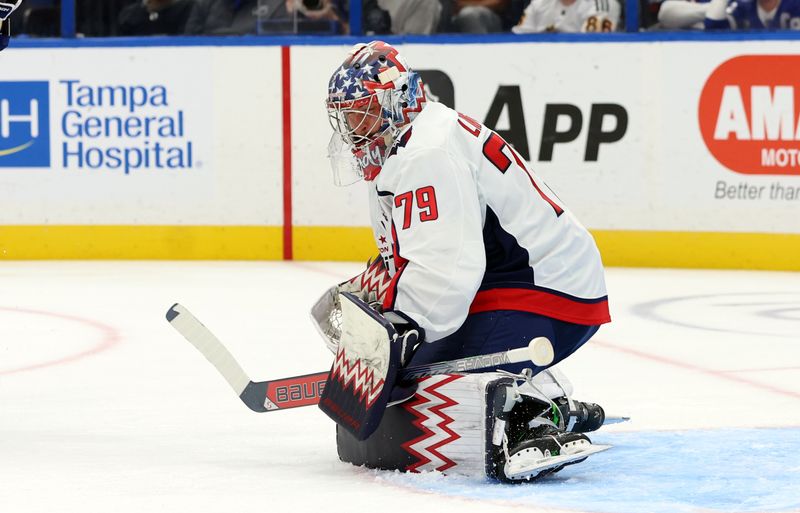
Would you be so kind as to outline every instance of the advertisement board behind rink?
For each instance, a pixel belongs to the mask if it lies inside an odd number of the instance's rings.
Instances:
[[[60,106],[58,131],[61,141],[59,150],[61,165],[67,169],[102,169],[122,171],[126,175],[139,170],[171,170],[190,169],[194,167],[192,134],[187,128],[186,100],[167,83],[151,82],[109,84],[74,79],[58,81],[56,85],[66,103]]]
[[[719,65],[710,75],[703,88],[699,103],[699,121],[704,141],[711,154],[726,168],[737,173],[763,175],[800,175],[800,89],[800,55],[745,55],[732,58]]]
[[[4,53],[0,90],[0,170],[5,186],[0,188],[0,225],[11,226],[216,226],[280,225],[281,173],[281,102],[274,99],[280,88],[280,47],[211,47],[199,45],[178,47],[36,48]],[[149,231],[141,246],[151,248],[162,238],[160,228]],[[157,254],[167,254],[169,247],[165,242]],[[31,234],[20,228],[20,241]]]
[[[211,223],[222,216],[200,205],[218,196],[228,212],[227,194],[220,197],[215,157],[211,70],[206,49],[116,48],[103,50],[91,48],[6,52],[0,86],[0,172],[8,186],[0,189],[0,223],[11,225],[101,225]],[[229,204],[241,204],[241,198],[234,198]]]
[[[333,187],[326,150],[331,131],[321,99],[331,72],[340,62],[348,47],[303,45],[290,47],[291,86],[287,89],[291,110],[281,103],[282,47],[229,47],[33,49],[4,55],[6,67],[0,83],[0,171],[7,187],[0,188],[0,224],[15,225],[278,226],[288,218],[298,249],[309,240],[307,254],[316,257],[332,226],[360,241],[372,241],[367,225],[365,184],[345,189]],[[510,145],[593,232],[652,232],[799,233],[795,210],[800,197],[800,143],[800,59],[787,42],[683,42],[658,44],[581,43],[405,44],[401,50],[427,81],[432,100],[439,100],[492,129]]]
[[[208,164],[211,108],[207,87],[184,77],[176,79],[165,73],[139,73],[113,74],[76,72],[67,76],[55,69],[43,80],[0,80],[0,168],[49,168],[54,171],[102,172],[129,176],[144,172],[176,172],[192,170],[202,163]]]
[[[542,123],[534,122],[535,131],[539,136],[532,154],[529,143],[530,136],[525,114],[523,85],[527,86],[522,79],[520,84],[500,84],[492,91],[493,83],[487,87],[487,97],[491,102],[482,121],[486,126],[494,130],[508,141],[523,158],[529,161],[549,162],[553,160],[554,149],[572,143],[577,143],[580,136],[585,135],[583,162],[598,162],[601,146],[616,143],[622,140],[627,132],[629,115],[626,107],[618,103],[593,102],[584,109],[574,103],[564,102],[545,102]],[[453,82],[443,70],[419,70],[431,99],[442,103],[457,110]],[[536,102],[528,95],[527,102]],[[470,111],[474,107],[464,106]]]

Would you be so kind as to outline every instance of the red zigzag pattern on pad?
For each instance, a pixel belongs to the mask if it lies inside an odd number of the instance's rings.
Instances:
[[[352,365],[348,360],[344,348],[340,346],[335,359],[331,374],[329,379],[336,379],[341,383],[343,391],[353,382],[353,394],[366,403],[366,408],[370,408],[382,391],[384,383],[384,379],[380,379],[377,383],[374,383],[374,370],[364,364],[362,369],[362,359],[356,359]]]
[[[420,436],[400,446],[407,452],[417,458],[418,462],[407,467],[405,471],[414,472],[419,472],[421,467],[430,464],[436,466],[431,470],[444,471],[456,465],[452,460],[441,454],[438,450],[448,444],[460,438],[449,426],[454,420],[442,411],[459,403],[454,400],[438,392],[437,389],[462,377],[461,375],[446,375],[420,379],[420,388],[412,400],[402,406],[417,418],[411,423],[422,432]],[[439,420],[431,427],[427,426],[434,419],[433,415],[439,416]],[[441,403],[433,405],[431,399],[425,395],[435,397]],[[439,460],[440,464],[433,462],[434,458]],[[440,380],[432,384],[436,379]]]
[[[370,263],[365,271],[351,279],[349,283],[356,285],[363,291],[368,292],[375,292],[377,297],[377,301],[382,303],[391,284],[391,279],[380,256]]]

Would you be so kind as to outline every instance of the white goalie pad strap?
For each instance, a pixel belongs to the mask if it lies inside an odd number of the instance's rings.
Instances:
[[[487,416],[487,391],[490,385],[500,379],[508,380],[508,376],[498,373],[475,373],[435,375],[421,380],[415,396],[401,406],[416,417],[414,424],[422,430],[422,435],[403,444],[403,449],[415,457],[418,462],[405,470],[414,472],[431,471],[474,477],[486,477],[487,439],[487,429],[492,421]]]
[[[534,376],[530,381],[520,385],[519,389],[520,393],[551,401],[564,397],[568,403],[569,411],[575,410],[575,405],[572,398],[573,390],[572,384],[563,372],[555,367],[550,367]],[[570,415],[567,425],[562,426],[568,430],[571,430],[578,418]]]
[[[547,399],[552,400],[562,397],[572,398],[573,388],[572,384],[563,372],[554,366],[542,371],[534,376],[531,380],[533,384]]]

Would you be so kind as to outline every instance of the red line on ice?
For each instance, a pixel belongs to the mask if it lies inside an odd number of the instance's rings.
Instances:
[[[21,367],[4,370],[0,370],[0,376],[4,376],[36,370],[44,368],[73,362],[96,354],[106,350],[120,342],[121,336],[119,332],[114,328],[97,321],[80,317],[52,312],[21,308],[7,307],[0,307],[0,311],[48,317],[74,322],[88,326],[101,332],[102,336],[100,342],[89,348],[80,352],[60,358],[32,364]]]
[[[785,371],[791,371],[800,370],[800,367],[796,366],[790,367],[784,367],[762,368],[750,368],[742,369],[726,370],[721,372],[728,373],[741,373],[762,372]]]
[[[720,379],[734,382],[742,385],[746,385],[793,398],[800,399],[800,392],[784,389],[731,374],[726,371],[718,371],[698,366],[682,361],[644,352],[629,348],[617,345],[604,341],[593,339],[591,345],[599,346],[648,360],[675,367],[696,372]]]

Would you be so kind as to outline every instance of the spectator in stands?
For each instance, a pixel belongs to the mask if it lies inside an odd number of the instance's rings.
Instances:
[[[186,27],[186,34],[238,34],[261,33],[325,33],[348,32],[349,0],[194,0],[196,3]],[[369,29],[370,18],[366,18],[369,11],[365,11],[365,29]],[[375,0],[364,2],[366,10],[368,4],[375,4]]]
[[[303,0],[299,2],[287,2],[287,10],[290,14],[296,11],[300,13],[305,17],[312,20],[321,20],[334,21],[340,24],[344,27],[347,27],[346,13],[345,11],[346,7],[343,1],[327,0]],[[349,33],[349,30],[344,31]]]
[[[518,25],[512,28],[513,33],[564,32],[609,32],[616,31],[619,23],[621,7],[617,0],[532,0],[524,12],[523,16]]]
[[[391,18],[388,12],[379,6],[377,0],[364,0],[362,3],[362,27],[365,35],[386,34],[391,33]]]
[[[195,0],[185,28],[185,33],[191,35],[215,35],[248,34],[256,33],[259,14],[259,0]],[[271,10],[286,9],[284,0],[277,0],[267,1],[261,0],[263,11]]]
[[[118,34],[125,36],[175,35],[184,33],[186,24],[193,6],[193,0],[145,0],[129,5],[122,10],[118,17]]]
[[[55,5],[54,1],[50,0],[26,0],[14,11],[11,14],[8,21],[14,28],[14,35],[24,34],[29,36],[40,37],[58,37],[61,35],[60,20],[60,6]]]
[[[499,32],[503,31],[503,18],[510,4],[510,0],[455,0],[454,11],[454,15],[452,19],[452,25],[456,31],[464,33],[486,33]]]
[[[442,6],[439,0],[377,0],[378,6],[389,13],[391,20],[391,31],[396,34],[430,34],[436,31],[441,16]]]
[[[349,6],[347,0],[297,0],[293,1],[287,1],[286,6],[290,15],[296,15],[310,22],[325,22],[334,23],[338,28],[338,32],[346,34],[349,33]]]
[[[325,20],[337,22],[341,28],[340,33],[349,34],[349,0],[303,0],[295,3],[290,7],[288,3],[290,12],[296,10],[303,14],[308,20]],[[369,35],[380,34],[386,34],[391,32],[391,20],[389,14],[378,6],[377,0],[362,0],[362,28],[365,34]]]
[[[708,2],[698,2],[694,0],[664,0],[661,4],[658,15],[659,28],[668,29],[703,29],[705,19],[709,4]]]
[[[124,8],[133,3],[140,3],[144,0],[75,0],[76,18],[76,33],[88,37],[97,37],[118,36],[119,15]],[[43,4],[48,0],[33,0],[30,5]],[[60,11],[60,0],[54,0],[57,6]],[[60,25],[60,12],[57,15],[57,25]]]
[[[800,29],[800,0],[741,0],[728,2],[728,0],[709,0],[704,22],[705,28],[710,30],[721,29],[749,29],[753,30],[766,29],[789,29],[796,30]]]

